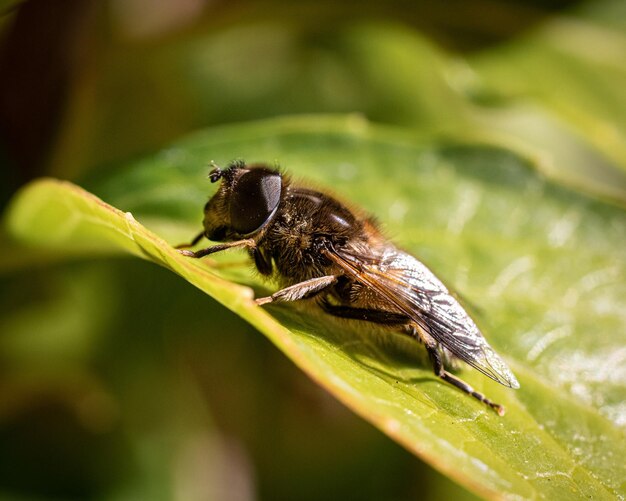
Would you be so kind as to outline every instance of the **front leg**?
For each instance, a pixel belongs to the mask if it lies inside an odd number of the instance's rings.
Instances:
[[[250,248],[256,248],[256,242],[252,239],[245,239],[237,241],[220,244],[196,251],[194,251],[179,249],[180,253],[186,256],[196,258],[200,258],[210,254],[233,248],[241,247]]]
[[[174,247],[177,249],[184,249],[188,248],[193,247],[198,244],[201,239],[205,237],[204,230],[197,235],[195,236],[191,242],[187,243],[180,244]]]
[[[258,298],[255,300],[258,305],[262,305],[273,302],[293,301],[310,298],[320,293],[337,282],[339,276],[333,275],[314,278],[304,281],[282,289],[267,297]]]

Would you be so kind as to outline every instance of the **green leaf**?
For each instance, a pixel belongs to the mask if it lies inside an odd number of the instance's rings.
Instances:
[[[301,117],[219,128],[200,132],[101,179],[87,183],[101,198],[123,210],[118,210],[73,184],[51,179],[36,181],[15,198],[6,220],[11,233],[27,243],[61,251],[84,252],[120,250],[153,261],[174,271],[257,327],[306,373],[356,412],[447,475],[477,493],[490,498],[513,497],[553,499],[616,499],[626,493],[623,453],[626,448],[625,368],[626,320],[622,307],[626,298],[626,221],[623,210],[582,196],[542,178],[529,161],[505,149],[485,144],[464,144],[447,141],[418,142],[403,131],[374,127],[357,118],[325,118]],[[203,260],[185,258],[169,245],[190,239],[200,229],[201,209],[213,188],[206,179],[208,160],[225,163],[237,157],[252,161],[278,162],[297,178],[305,177],[376,214],[401,246],[416,254],[476,309],[475,318],[493,347],[506,359],[522,384],[518,391],[509,390],[467,368],[461,377],[508,409],[504,418],[435,378],[417,347],[395,334],[329,318],[298,304],[259,308],[250,299],[264,287],[242,262],[245,257],[236,252]]]
[[[471,57],[469,63],[493,93],[499,96],[497,106],[490,110],[484,109],[483,118],[500,132],[507,132],[527,148],[533,148],[545,158],[546,168],[553,174],[581,188],[625,201],[626,185],[626,96],[623,90],[626,85],[626,41],[623,4],[604,0],[591,2],[568,14],[553,17],[525,36]]]
[[[390,21],[361,21],[329,26],[327,15],[301,24],[301,15],[279,19],[273,14],[232,25],[210,18],[207,26],[153,44],[121,43],[108,46],[103,70],[92,78],[82,80],[51,161],[53,175],[65,177],[161,147],[173,138],[202,126],[300,113],[341,113],[357,111],[376,122],[413,127],[421,132],[432,131],[489,136],[526,155],[535,157],[537,166],[550,176],[586,192],[626,203],[626,154],[624,134],[626,106],[621,89],[626,87],[624,36],[613,29],[593,25],[582,13],[576,23],[558,15],[544,30],[512,43],[498,44],[488,51],[464,56],[444,51],[421,33]],[[588,55],[602,56],[600,62]],[[594,2],[593,12],[601,11]],[[262,56],[264,65],[255,64]]]

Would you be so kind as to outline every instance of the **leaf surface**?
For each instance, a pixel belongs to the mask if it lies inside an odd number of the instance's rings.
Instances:
[[[400,130],[374,127],[356,117],[299,117],[211,129],[190,136],[153,155],[85,183],[97,197],[72,184],[51,179],[35,181],[15,198],[6,220],[11,233],[25,242],[59,252],[85,253],[123,251],[167,267],[256,326],[297,365],[341,401],[404,446],[473,491],[490,498],[569,499],[616,499],[625,494],[626,346],[626,220],[623,210],[585,197],[543,179],[528,160],[500,147],[444,141],[420,142]],[[507,389],[469,369],[461,370],[462,378],[508,409],[503,418],[434,377],[419,348],[395,334],[329,318],[296,304],[259,308],[250,299],[272,289],[242,264],[246,256],[236,252],[201,261],[182,257],[171,245],[188,240],[199,231],[203,204],[214,189],[206,179],[210,159],[222,165],[235,158],[280,164],[296,178],[305,178],[378,215],[390,236],[402,247],[414,253],[463,298],[491,345],[506,359],[522,385],[517,391]]]

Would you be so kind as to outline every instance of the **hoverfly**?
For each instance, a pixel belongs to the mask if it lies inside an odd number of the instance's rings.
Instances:
[[[499,383],[510,388],[520,388],[517,380],[500,356],[491,348],[471,318],[438,278],[419,260],[399,249],[384,237],[373,218],[340,202],[326,193],[293,184],[287,174],[263,164],[247,165],[239,160],[223,170],[216,166],[209,174],[212,183],[222,180],[218,190],[204,207],[204,230],[189,244],[177,246],[181,248],[193,247],[204,237],[219,244],[195,251],[180,250],[186,256],[197,258],[232,248],[245,248],[261,275],[274,278],[283,287],[270,296],[256,299],[256,304],[312,299],[328,314],[344,318],[369,322],[395,329],[424,344],[437,376],[492,408],[501,416],[505,409],[445,369],[444,359],[460,359]]]

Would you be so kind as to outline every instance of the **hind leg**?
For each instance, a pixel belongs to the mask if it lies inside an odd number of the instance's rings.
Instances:
[[[433,366],[434,373],[440,378],[456,387],[467,394],[491,407],[500,416],[504,415],[505,411],[504,407],[492,401],[481,393],[476,391],[467,383],[445,370],[443,363],[441,352],[436,342],[427,334],[410,324],[406,326],[406,333],[411,336],[421,341],[425,346]]]
[[[467,383],[445,370],[442,353],[439,347],[432,337],[424,333],[409,322],[409,318],[403,314],[381,310],[350,307],[334,305],[326,301],[321,301],[321,308],[328,313],[339,317],[366,321],[389,326],[402,326],[402,332],[425,345],[434,370],[435,375],[476,399],[491,407],[501,416],[505,413],[504,407],[493,402],[481,393],[476,391]],[[445,354],[451,357],[453,354]]]

